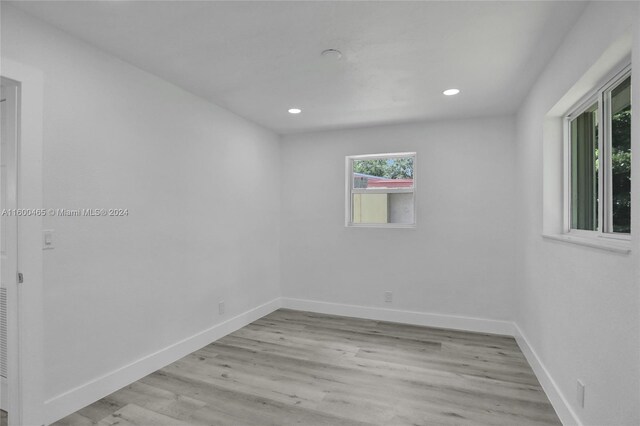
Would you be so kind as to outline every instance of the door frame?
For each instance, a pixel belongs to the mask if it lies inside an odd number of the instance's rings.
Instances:
[[[44,419],[43,316],[43,258],[41,238],[42,232],[42,217],[38,216],[18,217],[17,230],[17,270],[24,274],[24,282],[17,287],[17,327],[8,328],[8,343],[17,349],[18,362],[9,365],[9,425],[44,425]],[[43,142],[43,73],[39,70],[4,57],[0,57],[0,76],[16,82],[19,86],[18,109],[17,184],[17,209],[38,209],[43,207],[42,176]],[[17,381],[10,378],[17,377]]]
[[[15,412],[19,402],[16,397],[19,393],[19,389],[15,387],[19,384],[19,349],[17,336],[18,326],[18,288],[17,275],[18,255],[17,216],[13,215],[1,218],[6,226],[1,236],[6,250],[7,259],[1,266],[2,279],[6,289],[6,321],[8,342],[7,346],[7,381],[3,377],[1,391],[2,409],[11,412]],[[6,173],[3,177],[7,181],[2,183],[6,199],[1,209],[17,209],[18,204],[17,197],[18,182],[17,161],[19,141],[19,104],[20,88],[18,83],[0,76],[3,88],[2,95],[3,109],[2,134],[12,140],[3,140],[1,156],[6,167]],[[9,387],[8,380],[11,380],[12,387]]]

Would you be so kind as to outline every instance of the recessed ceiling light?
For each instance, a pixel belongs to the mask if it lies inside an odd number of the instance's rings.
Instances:
[[[302,112],[302,110],[298,108],[291,108],[287,111],[291,114],[298,114]]]
[[[443,94],[447,96],[452,96],[457,94],[461,92],[460,91],[459,89],[448,89],[444,91],[443,90]]]

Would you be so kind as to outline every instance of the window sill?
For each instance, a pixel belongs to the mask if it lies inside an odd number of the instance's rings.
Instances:
[[[384,228],[395,229],[401,228],[408,229],[415,229],[417,224],[403,224],[397,223],[391,224],[393,223],[383,224],[356,224],[350,223],[345,225],[345,227],[350,228],[371,228],[386,229]]]
[[[587,237],[581,237],[564,234],[542,234],[543,238],[553,240],[574,244],[580,245],[603,250],[616,253],[625,254],[629,254],[631,251],[631,241],[604,238],[600,237],[591,238]]]

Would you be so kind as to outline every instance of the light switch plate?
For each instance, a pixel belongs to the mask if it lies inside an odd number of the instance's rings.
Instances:
[[[55,248],[54,241],[54,231],[53,229],[49,229],[47,230],[43,230],[43,249],[47,250]]]

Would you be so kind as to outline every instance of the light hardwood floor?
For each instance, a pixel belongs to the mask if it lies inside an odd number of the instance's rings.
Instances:
[[[513,338],[285,310],[279,310],[227,336],[61,420],[55,425],[143,425],[147,426],[198,425],[505,425],[560,425],[559,421],[540,385]]]

